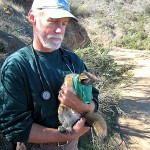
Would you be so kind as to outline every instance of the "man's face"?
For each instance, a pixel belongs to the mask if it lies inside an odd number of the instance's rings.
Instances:
[[[62,18],[56,19],[48,17],[46,14],[41,15],[43,16],[36,17],[36,32],[37,36],[39,39],[44,48],[45,48],[49,49],[54,50],[58,49],[61,45],[65,32],[65,29],[68,22],[68,18]]]

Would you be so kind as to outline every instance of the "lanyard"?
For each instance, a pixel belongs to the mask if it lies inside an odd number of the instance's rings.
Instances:
[[[71,60],[70,57],[64,54],[63,50],[60,48],[60,51],[62,55],[62,59],[64,61],[65,64],[71,73],[75,73],[75,69],[74,66]],[[68,60],[71,63],[72,69],[69,66],[67,63],[66,57]],[[73,69],[73,70],[72,70]]]
[[[42,90],[41,97],[44,99],[42,100],[46,100],[45,101],[50,99],[51,95],[49,91],[47,91],[44,85],[43,80],[44,77],[43,76],[39,63],[37,60],[37,56],[35,51],[32,45],[32,50],[34,57],[35,62],[37,71],[39,76],[40,82],[42,86],[43,92]]]
[[[47,90],[46,89],[43,82],[44,80],[43,73],[42,75],[41,67],[40,67],[36,52],[35,51],[32,45],[31,47],[34,58],[36,66],[37,71],[39,76],[40,82],[42,86],[43,91],[42,91],[41,95],[42,99],[46,101],[50,99],[51,95],[51,93]],[[60,49],[62,56],[64,62],[67,67],[71,73],[75,73],[75,69],[73,63],[71,62],[72,67],[72,69],[69,67],[69,65],[67,63],[66,57],[70,62],[71,60],[70,59],[68,56],[63,54],[63,50]],[[52,89],[51,86],[50,88]],[[73,72],[72,70],[73,69]]]

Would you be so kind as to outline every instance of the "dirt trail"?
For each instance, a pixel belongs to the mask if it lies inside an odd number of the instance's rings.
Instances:
[[[117,62],[121,64],[125,64],[134,65],[134,67],[132,71],[134,75],[131,80],[132,83],[127,87],[125,88],[123,92],[124,98],[120,105],[122,109],[126,113],[128,117],[120,117],[119,119],[119,123],[121,127],[121,130],[126,138],[129,149],[134,150],[150,150],[150,51],[129,50],[116,49],[111,51],[110,51],[109,55],[113,57]]]

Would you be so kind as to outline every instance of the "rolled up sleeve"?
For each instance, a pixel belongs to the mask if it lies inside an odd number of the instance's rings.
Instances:
[[[99,104],[98,100],[99,92],[94,86],[92,89],[92,92],[93,96],[92,100],[95,104],[95,108],[94,111],[97,112],[98,110]]]
[[[93,96],[92,101],[94,102],[95,106],[95,107],[94,111],[97,112],[98,110],[99,104],[98,100],[99,92],[93,85],[92,90],[92,94]],[[80,59],[80,64],[82,64],[82,65],[78,65],[81,67],[82,66],[82,72],[85,70],[88,71],[87,67],[86,66],[80,58],[79,61]]]
[[[31,129],[32,123],[31,111],[28,106],[28,98],[27,96],[25,84],[24,85],[23,79],[22,72],[17,72],[19,71],[14,70],[13,66],[8,67],[8,64],[7,67],[5,67],[3,68],[1,73],[0,90],[0,129],[7,140],[13,142],[13,143],[20,142],[27,142],[29,135]]]
[[[94,102],[95,106],[95,107],[94,111],[97,112],[99,107],[99,102],[98,98],[99,94],[99,92],[93,85],[92,90],[92,94],[93,96],[92,101]],[[79,57],[78,60],[78,66],[80,66],[81,71],[79,73],[83,72],[84,70],[88,71],[88,69],[81,59]]]

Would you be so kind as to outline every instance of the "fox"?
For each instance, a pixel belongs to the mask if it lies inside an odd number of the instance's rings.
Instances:
[[[99,81],[100,81],[96,76],[86,71],[81,72],[83,73],[78,74],[72,73],[65,76],[63,84],[69,88],[73,93],[78,95],[80,98],[82,100],[87,103],[90,103],[90,101],[92,97],[92,88],[93,84]],[[72,109],[68,107],[61,103],[60,104],[58,108],[58,119],[60,123],[60,125],[57,129],[61,132],[70,132],[73,130],[73,126],[83,115]],[[91,112],[84,114],[84,115],[87,124],[94,129],[95,134],[102,139],[104,139],[105,136],[106,138],[107,132],[107,127],[105,119],[104,119],[100,113],[96,112]],[[77,91],[80,91],[75,89],[78,88],[79,84],[81,86],[83,86],[80,90],[86,90],[87,91],[84,93],[84,91],[79,92]],[[76,81],[74,82],[74,80],[76,77]],[[86,97],[86,95],[89,95],[89,97]],[[89,88],[89,90],[87,90],[85,89]],[[75,83],[76,82],[76,86],[75,88]],[[84,86],[87,87],[85,88],[84,89]],[[88,100],[89,98],[89,101],[85,101]]]

